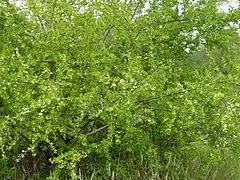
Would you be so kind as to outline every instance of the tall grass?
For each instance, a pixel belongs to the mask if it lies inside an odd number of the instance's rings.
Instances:
[[[99,168],[93,164],[89,164],[88,169],[84,169],[80,168],[78,170],[77,175],[74,179],[83,180],[102,180],[106,179],[113,180],[124,180],[122,179],[137,180],[145,179],[148,180],[240,180],[240,158],[235,154],[226,152],[223,157],[219,160],[212,161],[206,152],[201,152],[198,156],[180,157],[173,153],[169,153],[167,161],[164,163],[159,159],[155,159],[155,165],[151,164],[145,157],[140,158],[139,161],[132,159],[118,160],[111,162],[106,163],[104,168]],[[44,175],[40,172],[36,172],[35,174],[31,174],[31,176],[27,176],[23,169],[14,168],[8,169],[4,168],[3,164],[1,164],[0,175],[3,180],[11,179],[20,180],[18,179],[26,180],[30,179],[37,180],[45,179],[54,180],[62,180],[73,179],[67,172],[63,170],[59,171],[52,172]]]

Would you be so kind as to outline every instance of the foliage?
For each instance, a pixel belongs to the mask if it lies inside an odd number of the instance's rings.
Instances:
[[[0,112],[1,116],[0,137],[0,146],[1,158],[17,171],[21,177],[30,177],[39,172],[39,177],[52,179],[59,177],[78,179],[82,171],[87,178],[93,175],[99,178],[106,179],[117,173],[118,177],[128,178],[134,174],[146,177],[155,171],[164,175],[170,157],[176,156],[187,163],[186,154],[201,152],[203,146],[209,147],[211,154],[206,160],[213,164],[221,160],[223,151],[234,152],[239,156],[239,87],[240,83],[239,44],[238,24],[239,10],[231,10],[227,13],[219,12],[217,1],[203,1],[199,2],[170,0],[166,1],[71,1],[29,0],[22,6],[18,7],[6,1],[1,2],[0,25],[1,29],[0,60]],[[201,52],[204,56],[196,58],[197,52]]]

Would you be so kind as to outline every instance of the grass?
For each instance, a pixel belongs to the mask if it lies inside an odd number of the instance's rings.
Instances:
[[[71,178],[70,174],[68,174],[66,170],[55,171],[51,172],[50,176],[45,173],[45,176],[39,172],[35,173],[30,176],[26,176],[27,172],[22,169],[14,168],[7,170],[1,163],[0,170],[0,179],[5,180],[9,179],[24,180],[39,180],[43,179],[56,180],[74,179],[83,180],[106,180],[104,179],[113,180],[123,180],[127,179],[132,180],[192,180],[240,180],[240,157],[233,153],[226,152],[222,158],[215,158],[215,160],[209,156],[209,150],[202,148],[200,152],[194,155],[187,157],[180,157],[171,153],[168,154],[168,159],[164,162],[158,159],[154,159],[154,161],[149,161],[141,155],[139,160],[129,159],[119,160],[108,162],[101,165],[106,167],[97,166],[91,162],[86,166],[82,166],[82,168],[78,168],[75,178]]]

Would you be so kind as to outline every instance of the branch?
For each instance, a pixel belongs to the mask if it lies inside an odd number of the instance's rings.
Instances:
[[[35,36],[33,35],[32,34],[31,30],[29,29],[27,25],[22,22],[24,21],[20,21],[17,17],[16,19],[21,25],[28,33],[30,37],[31,37],[37,42],[39,42]]]
[[[107,30],[107,32],[104,37],[103,40],[104,42],[108,36],[110,32],[113,28],[113,27],[114,26],[110,25]]]
[[[149,109],[162,111],[162,108],[157,108],[146,106],[141,106],[138,108],[142,108]]]
[[[42,20],[39,15],[37,17],[40,23],[41,28],[45,31],[45,25],[44,24]],[[46,33],[47,32],[45,32],[45,33]]]
[[[152,97],[144,99],[139,98],[136,102],[137,103],[148,101],[158,99],[162,97],[159,96],[154,96],[156,97]]]
[[[184,18],[186,19],[177,19],[165,21],[160,22],[162,21],[157,21],[157,25],[164,24],[177,22],[181,22],[189,20],[190,19]]]
[[[57,0],[55,0],[53,6],[51,16],[50,20],[51,18],[50,22],[51,21],[52,24],[53,22],[53,17],[55,12]]]
[[[136,15],[137,10],[139,7],[140,2],[138,2],[137,6],[136,6],[132,15],[131,20],[133,20],[135,15]]]
[[[79,68],[80,66],[80,64],[76,63],[72,64],[69,66],[72,68]]]
[[[40,60],[41,63],[50,63],[55,64],[57,62],[54,60]]]
[[[101,36],[98,40],[97,40],[95,45],[94,48],[95,50],[98,46],[99,49],[99,45],[98,45],[100,41],[103,40],[103,41],[104,42],[105,42],[107,38],[110,33],[110,31],[114,28],[112,27],[114,26],[110,25],[104,30],[103,35],[104,35],[103,39],[102,38]]]
[[[95,120],[92,119],[90,119],[80,128],[79,132],[83,131],[81,130],[83,129],[91,122]]]
[[[183,91],[177,92],[170,94],[165,94],[161,96],[157,96],[151,97],[144,99],[139,98],[135,103],[139,103],[148,101],[162,98],[164,97],[176,95],[184,93],[190,92],[190,90],[187,90]]]
[[[104,126],[93,131],[85,135],[88,136],[89,136],[97,133],[107,128],[109,126],[107,125]]]
[[[73,58],[73,59],[77,61],[77,59],[71,51],[70,48],[67,48],[67,52],[69,52],[69,53]]]
[[[156,140],[152,142],[156,147],[158,147],[162,144],[167,143],[170,147],[174,147],[174,146],[179,144],[181,142],[177,141],[170,141],[172,140],[168,141],[160,140]],[[184,143],[188,144],[189,143],[195,142],[195,141],[190,139],[188,140],[184,140]]]
[[[157,26],[161,24],[164,24],[177,22],[181,22],[189,20],[190,19],[175,19],[175,20],[161,21],[157,21],[156,24]],[[136,38],[140,35],[140,33],[146,29],[145,27],[147,26],[145,25],[146,26],[142,26],[136,35],[135,39]]]

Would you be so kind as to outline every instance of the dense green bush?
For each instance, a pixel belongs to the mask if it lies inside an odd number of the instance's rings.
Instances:
[[[1,166],[6,177],[13,170],[16,179],[30,177],[38,179],[45,178],[80,179],[84,177],[102,179],[131,179],[155,177],[159,179],[171,172],[179,170],[179,174],[172,174],[171,179],[191,176],[183,173],[196,157],[198,163],[215,167],[218,162],[223,162],[225,151],[239,158],[239,91],[240,79],[238,19],[240,10],[229,10],[228,14],[218,10],[219,3],[212,1],[203,1],[196,3],[189,1],[111,1],[40,1],[28,0],[24,5],[18,7],[5,1],[1,2],[0,69],[0,140]],[[209,169],[200,169],[200,175],[204,174]]]

